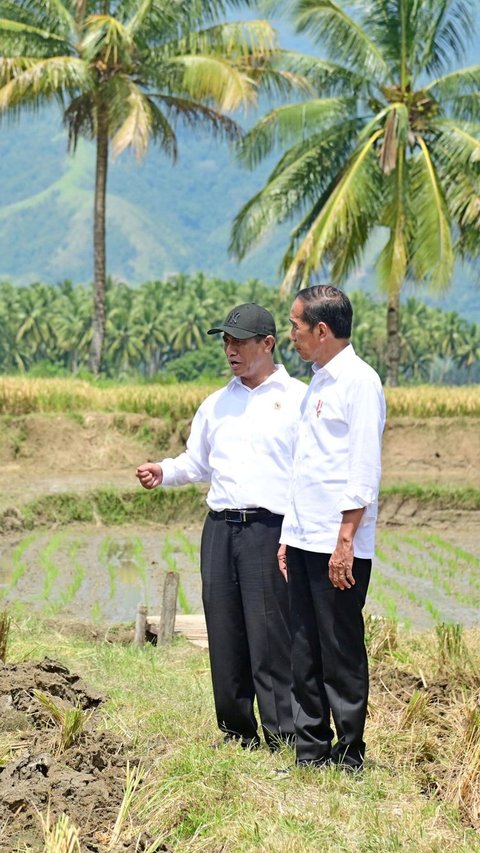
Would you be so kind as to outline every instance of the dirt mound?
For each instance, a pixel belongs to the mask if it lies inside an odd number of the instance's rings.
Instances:
[[[33,852],[45,849],[40,814],[45,820],[48,812],[52,826],[61,813],[66,813],[81,834],[82,848],[93,853],[107,848],[123,797],[127,763],[134,767],[136,758],[126,755],[124,742],[111,732],[96,729],[95,711],[104,700],[102,696],[88,687],[81,678],[56,661],[46,658],[42,661],[16,664],[0,664],[0,731],[3,741],[8,744],[8,733],[15,732],[15,742],[9,744],[13,760],[0,768],[0,851],[17,849],[17,845],[27,845]],[[88,713],[85,728],[70,747],[59,749],[59,726],[55,724],[45,704],[34,691],[39,691],[55,703],[60,710],[80,708]],[[133,843],[120,846],[124,852],[145,849],[136,838]]]

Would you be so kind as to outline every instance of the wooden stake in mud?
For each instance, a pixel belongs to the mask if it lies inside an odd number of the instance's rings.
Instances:
[[[147,608],[144,604],[138,604],[137,609],[135,628],[134,643],[138,645],[144,645],[146,638],[146,630]]]
[[[177,598],[179,582],[179,576],[177,572],[169,571],[165,577],[163,596],[162,609],[157,644],[162,645],[168,643],[173,639],[174,633],[177,604]]]

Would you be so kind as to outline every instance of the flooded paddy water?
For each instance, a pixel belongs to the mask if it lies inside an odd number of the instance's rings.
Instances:
[[[180,576],[178,603],[180,613],[202,613],[200,576],[198,556],[201,527],[174,526],[157,531],[151,527],[100,528],[96,526],[74,525],[54,531],[43,529],[15,536],[3,536],[0,542],[0,600],[50,614],[60,613],[82,619],[112,623],[133,622],[138,603],[146,604],[151,613],[159,612],[166,571],[177,571]]]
[[[50,615],[60,614],[109,624],[133,622],[138,603],[146,604],[150,613],[160,613],[165,573],[176,570],[180,576],[178,611],[187,614],[202,613],[199,553],[201,525],[135,526],[109,527],[77,524],[56,530],[44,529],[5,535],[0,539],[0,602]],[[457,623],[469,627],[480,624],[480,562],[477,531],[471,526],[463,527],[457,523],[451,529],[380,525],[377,538],[377,552],[367,606],[368,612],[387,617],[412,628],[424,628],[443,622]]]

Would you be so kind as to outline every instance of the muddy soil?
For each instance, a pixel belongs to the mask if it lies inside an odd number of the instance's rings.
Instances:
[[[81,832],[82,849],[96,853],[106,850],[123,796],[128,761],[131,767],[137,765],[137,759],[128,753],[128,748],[118,736],[102,728],[98,711],[105,698],[87,685],[82,679],[57,661],[46,658],[40,662],[0,664],[0,737],[6,745],[13,737],[13,758],[0,768],[0,850],[7,852],[28,845],[28,850],[39,851],[44,849],[41,814],[45,817],[49,809],[51,826],[63,811]],[[60,744],[60,729],[34,691],[39,691],[62,709],[81,708],[87,714],[85,729],[70,747],[62,750]],[[146,840],[135,839],[119,847],[127,853],[144,849]]]

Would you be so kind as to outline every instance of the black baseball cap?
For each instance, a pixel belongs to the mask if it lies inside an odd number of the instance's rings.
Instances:
[[[225,333],[235,338],[243,340],[259,335],[265,336],[270,335],[276,336],[276,328],[274,319],[272,315],[269,311],[254,303],[246,303],[238,306],[231,310],[223,324],[208,330],[208,334]]]

